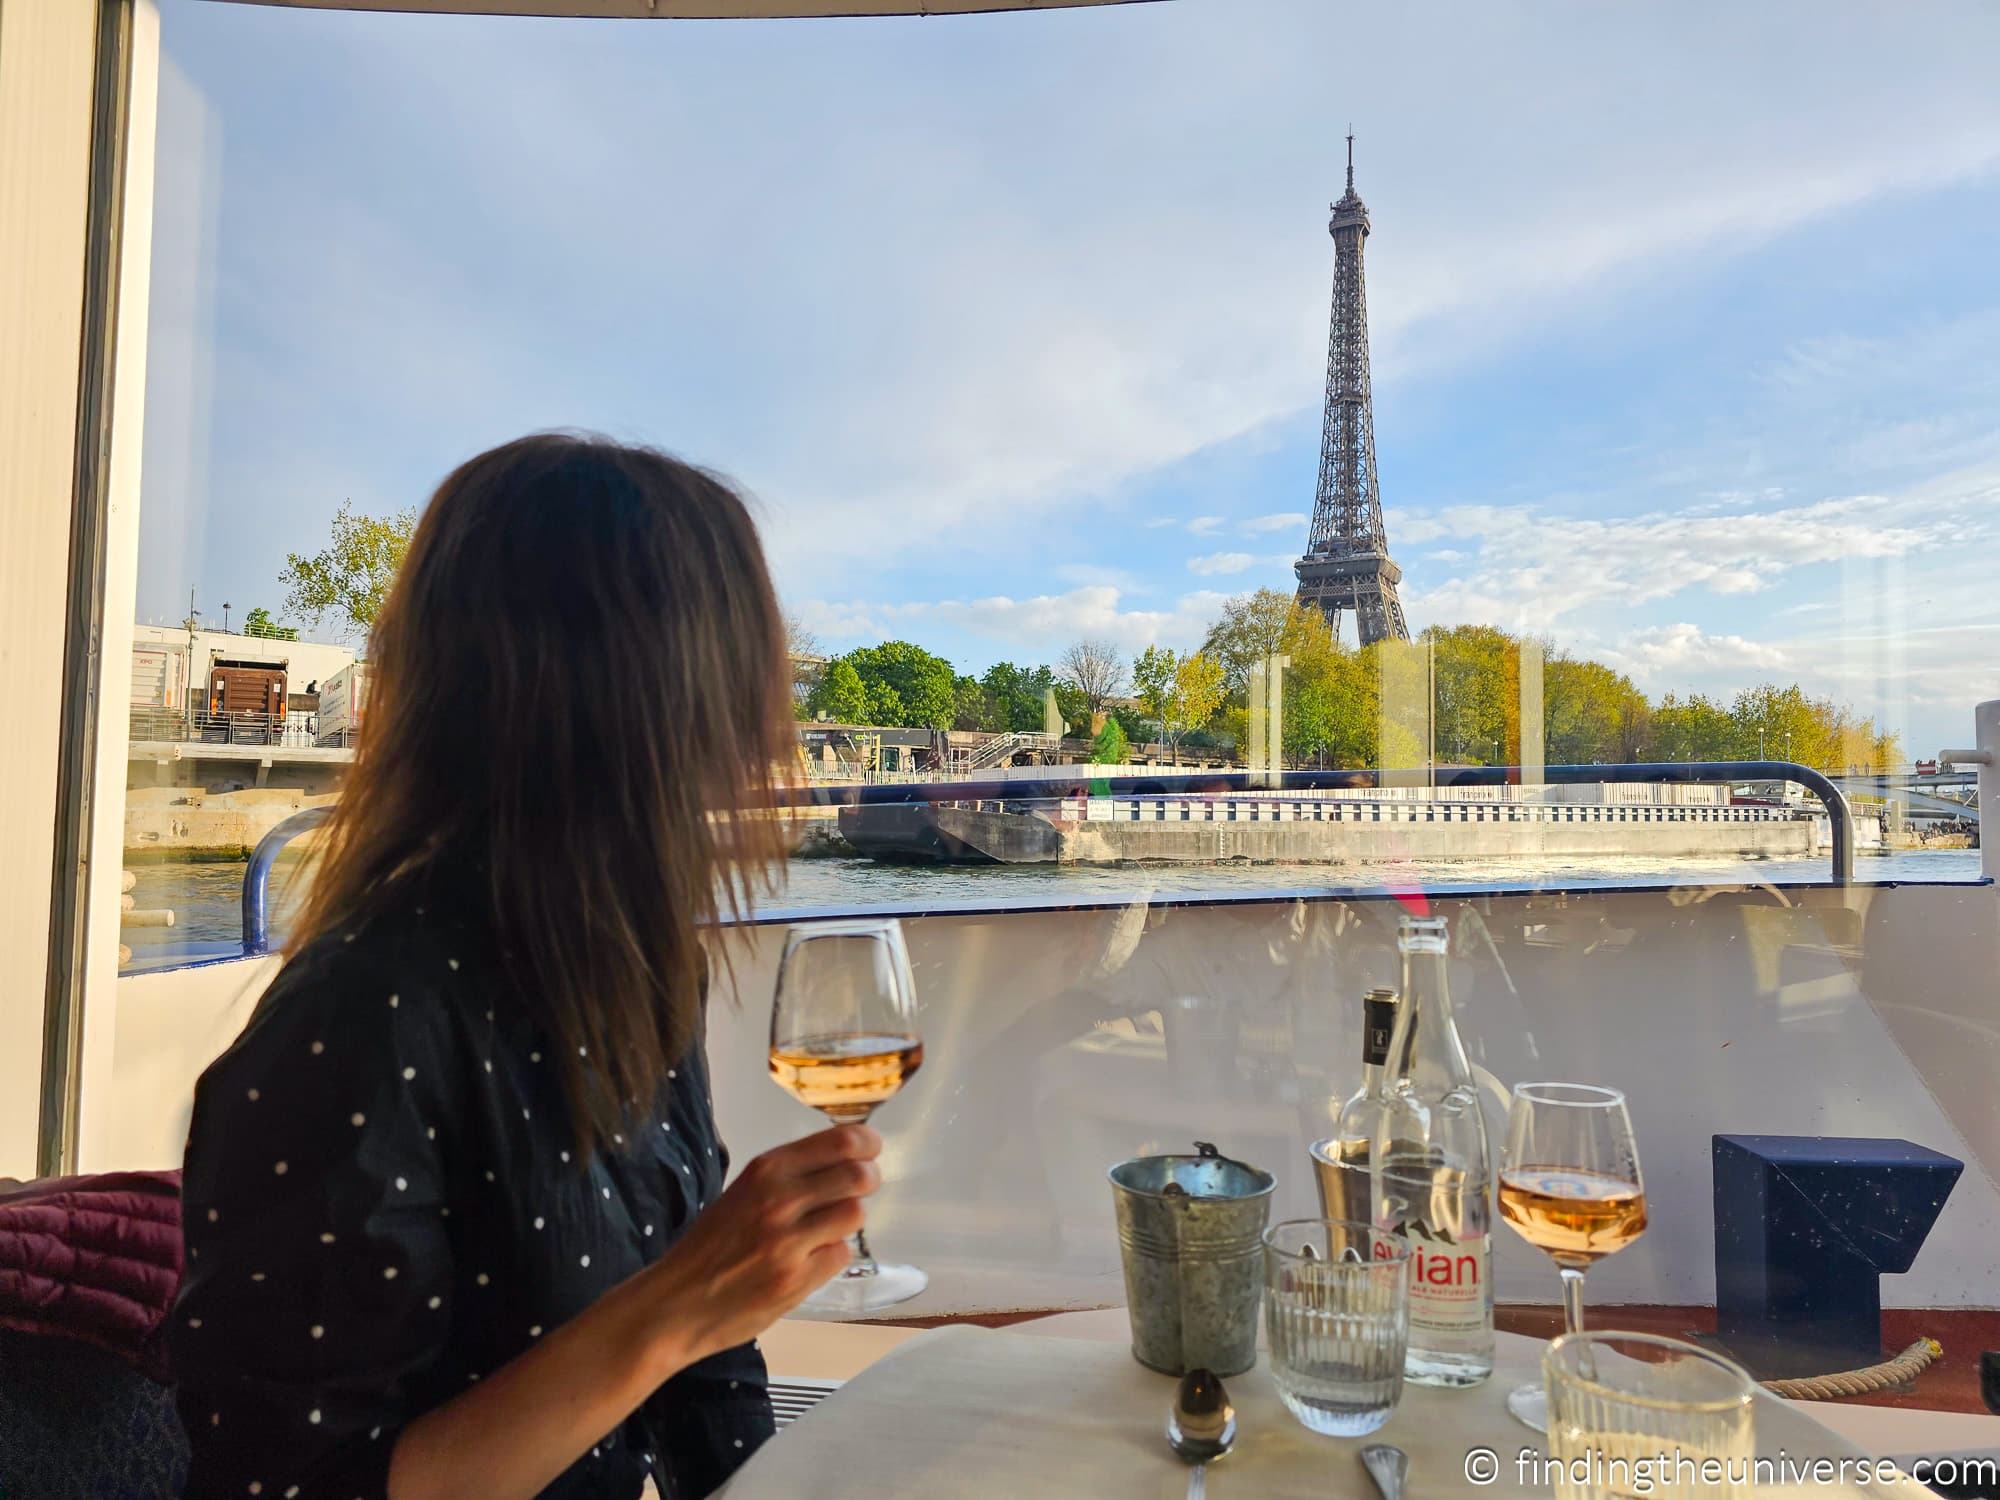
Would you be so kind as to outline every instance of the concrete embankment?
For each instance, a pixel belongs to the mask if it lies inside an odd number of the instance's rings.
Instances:
[[[124,843],[125,863],[229,861],[245,860],[265,834],[291,813],[328,804],[335,800],[332,793],[312,794],[290,789],[247,789],[213,794],[190,788],[134,787],[127,792]],[[300,848],[309,847],[310,833],[298,841]]]

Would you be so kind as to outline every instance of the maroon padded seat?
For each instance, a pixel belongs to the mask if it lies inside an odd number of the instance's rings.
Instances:
[[[87,1343],[125,1360],[158,1382],[171,1382],[165,1356],[164,1326],[181,1276],[180,1172],[130,1172],[36,1180],[0,1193],[0,1327]]]

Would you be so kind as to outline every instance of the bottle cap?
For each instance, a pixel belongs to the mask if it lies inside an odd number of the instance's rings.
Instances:
[[[1363,1058],[1366,1065],[1386,1066],[1391,1040],[1394,1032],[1399,998],[1397,991],[1390,988],[1376,988],[1368,991],[1364,998],[1364,1033]]]

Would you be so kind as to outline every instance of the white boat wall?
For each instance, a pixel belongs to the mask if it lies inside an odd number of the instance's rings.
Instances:
[[[1884,1278],[1886,1306],[2000,1306],[2000,1110],[1994,1102],[2000,1071],[2000,899],[1991,885],[1725,887],[1452,896],[1435,903],[1453,930],[1452,987],[1497,1129],[1504,1086],[1533,1079],[1589,1080],[1629,1092],[1653,1214],[1645,1237],[1592,1272],[1591,1301],[1693,1304],[1713,1301],[1710,1138],[1736,1132],[1901,1137],[1962,1159],[1967,1167],[1910,1274]],[[1304,896],[906,917],[927,1046],[922,1072],[881,1114],[887,1184],[870,1214],[876,1247],[927,1267],[933,1286],[905,1315],[1109,1305],[1123,1300],[1105,1170],[1119,1158],[1208,1140],[1279,1175],[1274,1216],[1317,1211],[1305,1149],[1358,1078],[1359,995],[1394,976],[1393,931],[1401,906],[1386,895]],[[239,1029],[275,966],[266,958],[120,980],[112,1086],[86,1098],[86,1170],[178,1163],[195,1074]],[[740,928],[733,939],[737,999],[720,994],[709,1021],[718,1114],[736,1160],[814,1128],[817,1120],[764,1077],[768,1008],[783,925]],[[1543,1256],[1496,1228],[1497,1291],[1503,1301],[1554,1302],[1556,1280]]]

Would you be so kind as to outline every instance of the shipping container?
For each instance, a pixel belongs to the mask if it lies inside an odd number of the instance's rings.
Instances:
[[[330,674],[319,683],[318,742],[321,746],[352,746],[360,730],[366,713],[368,671],[366,663],[354,662]]]

